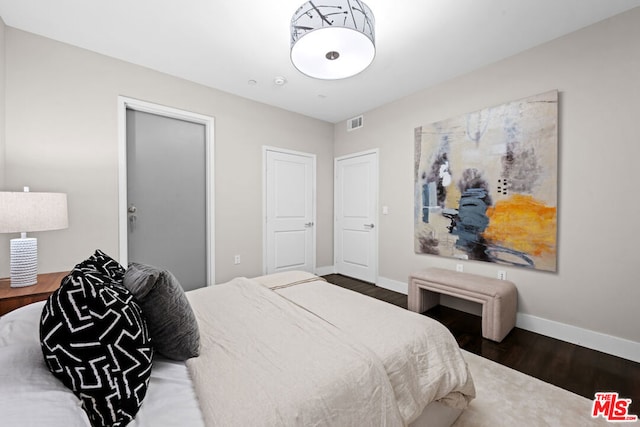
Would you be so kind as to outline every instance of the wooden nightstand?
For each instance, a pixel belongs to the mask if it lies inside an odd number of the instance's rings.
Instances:
[[[10,287],[10,278],[0,279],[0,316],[25,305],[38,301],[46,300],[49,295],[59,288],[61,281],[69,272],[55,272],[57,273],[38,274],[38,284],[30,286],[14,288]]]

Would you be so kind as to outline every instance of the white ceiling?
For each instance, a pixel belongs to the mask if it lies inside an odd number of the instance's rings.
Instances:
[[[291,17],[304,0],[113,0],[0,0],[0,15],[7,25],[147,67],[244,97],[334,123],[354,116],[409,94],[509,56],[640,5],[640,0],[367,0],[376,18],[376,56],[372,65],[358,76],[338,81],[321,81],[304,76],[293,67],[289,59],[289,24]],[[274,83],[275,76],[284,76],[288,82],[281,87]],[[248,80],[255,80],[257,84],[249,85]]]

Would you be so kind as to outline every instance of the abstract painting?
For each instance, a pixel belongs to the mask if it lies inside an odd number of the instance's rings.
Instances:
[[[547,271],[556,271],[557,255],[558,90],[537,95],[415,128],[415,253],[489,262]]]

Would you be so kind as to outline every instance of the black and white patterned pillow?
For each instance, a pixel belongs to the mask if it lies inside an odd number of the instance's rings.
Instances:
[[[49,297],[43,309],[40,327],[40,340],[45,361],[51,372],[79,397],[92,426],[125,426],[135,417],[146,394],[150,376],[153,352],[146,323],[141,310],[131,294],[122,284],[124,269],[115,261],[99,250],[94,255],[76,266],[63,281],[61,287]]]
[[[98,275],[102,278],[106,278],[121,284],[126,270],[116,261],[102,251],[98,249],[91,256],[74,267],[74,271],[79,270],[85,275],[94,276]]]

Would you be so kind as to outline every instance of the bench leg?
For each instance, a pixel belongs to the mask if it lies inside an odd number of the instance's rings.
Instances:
[[[516,301],[517,295],[514,293],[503,296],[502,300],[499,298],[489,299],[483,303],[482,314],[482,336],[496,342],[501,342],[515,326],[517,313],[516,306]]]
[[[418,313],[422,313],[439,304],[440,300],[440,294],[420,287],[416,280],[411,279],[409,284],[408,305],[408,309]]]

